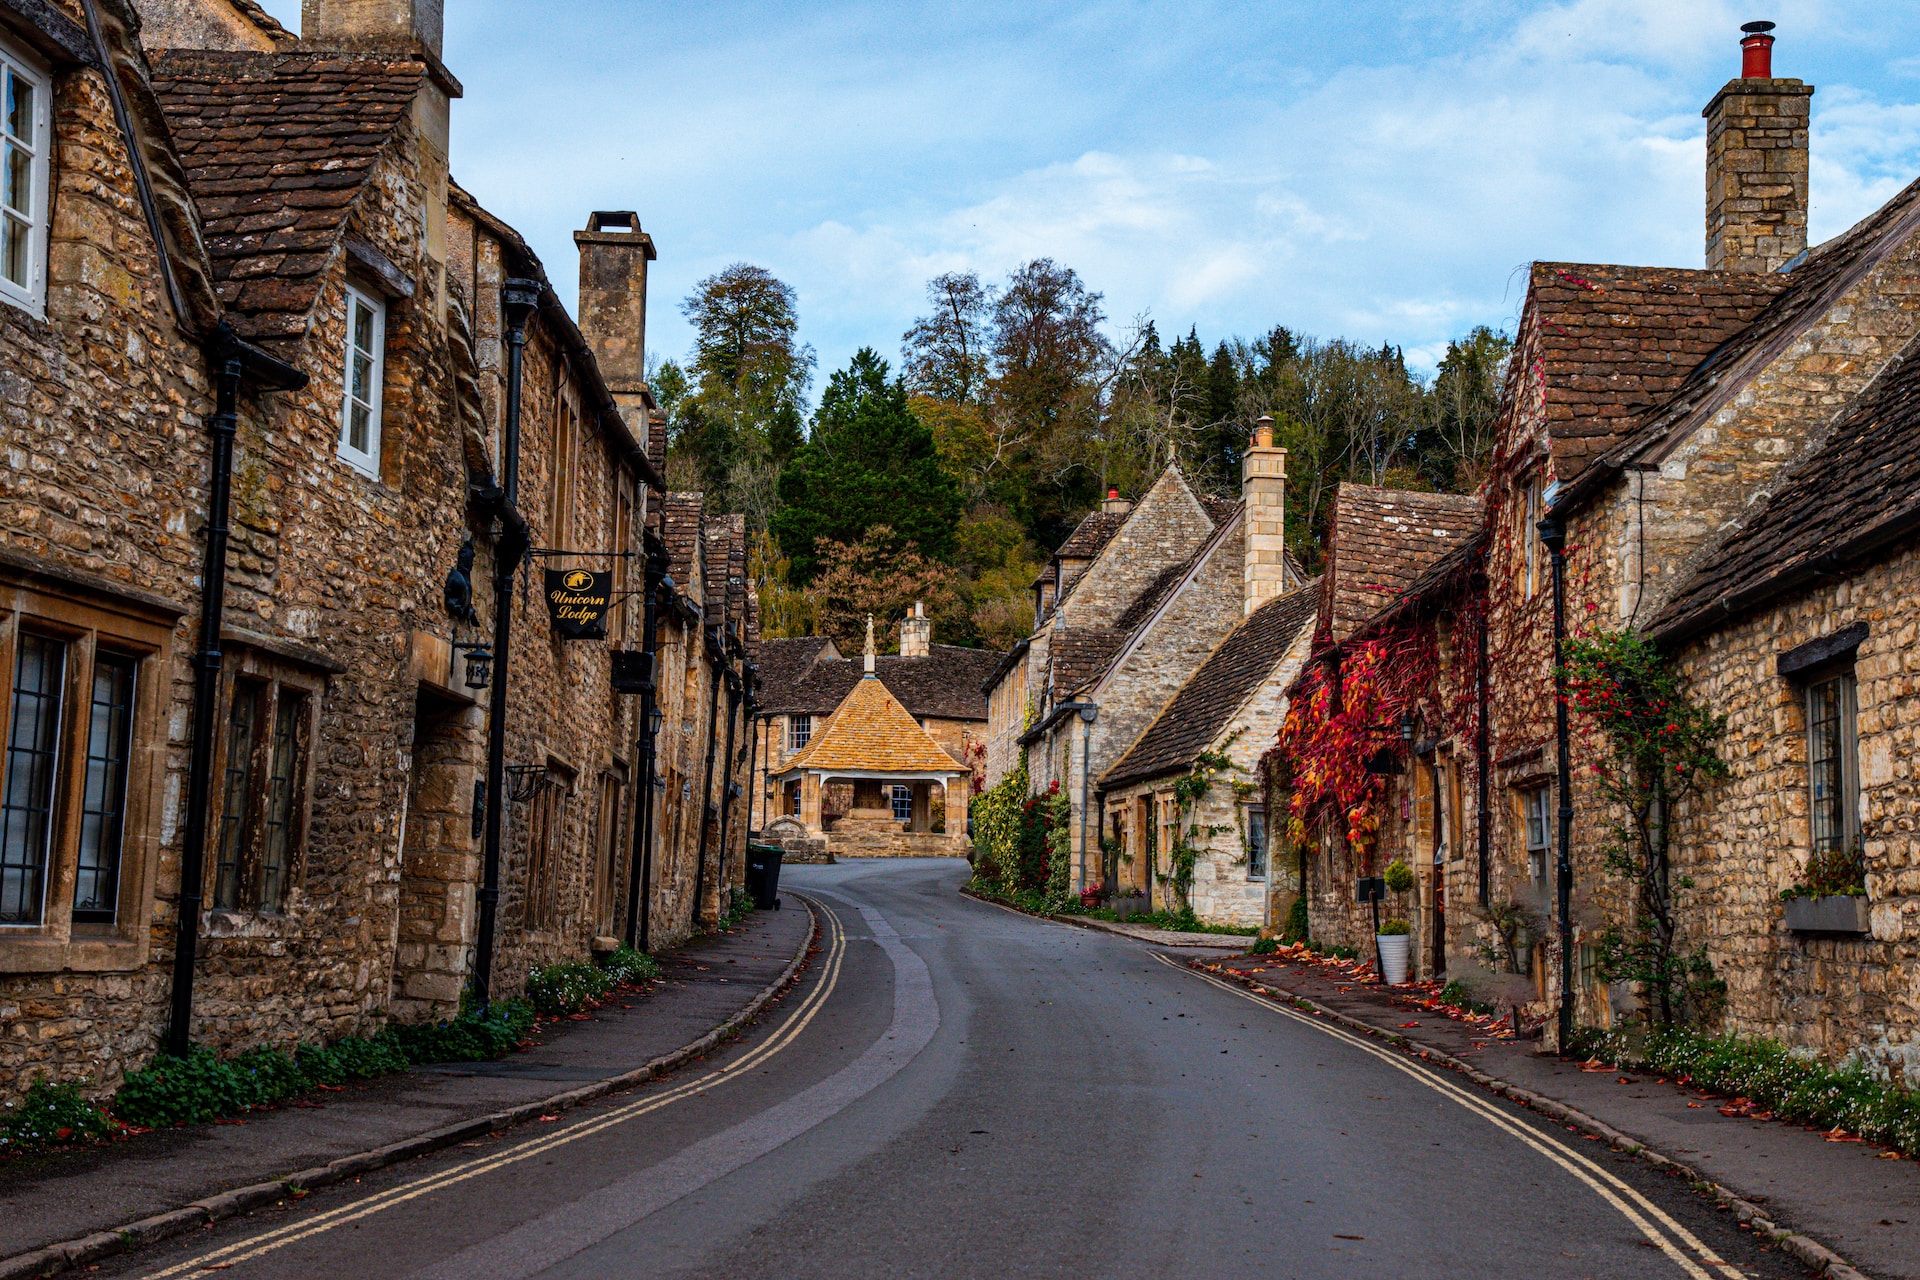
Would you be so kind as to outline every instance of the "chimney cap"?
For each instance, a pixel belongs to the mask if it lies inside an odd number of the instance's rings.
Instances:
[[[1776,23],[1769,21],[1754,21],[1742,24],[1741,29],[1743,33],[1752,34],[1760,34],[1770,32],[1776,28]]]

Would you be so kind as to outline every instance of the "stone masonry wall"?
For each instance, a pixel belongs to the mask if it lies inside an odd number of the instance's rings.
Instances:
[[[1696,879],[1702,919],[1695,932],[1729,986],[1728,1025],[1739,1032],[1770,1036],[1836,1060],[1857,1054],[1912,1087],[1920,1084],[1920,839],[1920,782],[1913,767],[1920,726],[1920,554],[1912,547],[1843,581],[1801,594],[1688,645],[1680,662],[1697,695],[1728,717],[1727,756],[1734,776],[1695,803],[1682,819],[1677,872]],[[1868,872],[1871,933],[1859,939],[1788,934],[1778,894],[1798,880],[1811,849],[1804,692],[1775,671],[1777,655],[1805,641],[1843,629],[1861,621],[1870,629],[1855,658],[1860,814]]]

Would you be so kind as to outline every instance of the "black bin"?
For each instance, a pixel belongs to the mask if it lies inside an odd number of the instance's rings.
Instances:
[[[781,846],[749,842],[747,850],[746,873],[746,888],[754,899],[757,908],[762,910],[779,909],[778,884],[783,851]]]

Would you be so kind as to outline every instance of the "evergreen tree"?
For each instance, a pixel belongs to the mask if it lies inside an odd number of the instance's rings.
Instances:
[[[820,567],[826,543],[856,544],[876,525],[890,528],[889,545],[903,552],[910,546],[931,560],[950,561],[961,508],[960,489],[941,467],[932,431],[912,412],[904,382],[890,378],[887,364],[871,348],[861,348],[844,370],[833,373],[821,400],[810,437],[796,449],[779,478],[780,506],[770,525],[791,565],[791,580],[797,584],[810,583]]]

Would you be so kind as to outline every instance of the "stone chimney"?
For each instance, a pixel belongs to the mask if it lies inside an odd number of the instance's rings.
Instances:
[[[426,275],[426,300],[434,316],[444,321],[446,310],[447,219],[450,145],[450,101],[463,95],[462,87],[441,62],[443,27],[443,0],[302,0],[300,45],[307,48],[390,55],[425,62],[428,78],[413,102],[412,121],[420,149],[419,173],[425,190],[421,242]]]
[[[1815,90],[1798,79],[1773,78],[1771,63],[1773,22],[1749,22],[1742,27],[1742,77],[1728,82],[1707,105],[1706,226],[1706,266],[1712,270],[1773,272],[1807,249],[1810,98]]]
[[[361,48],[380,51],[426,50],[436,62],[442,57],[444,0],[301,0],[301,42],[324,48]]]
[[[1110,514],[1125,515],[1129,514],[1133,505],[1132,501],[1121,497],[1117,488],[1109,487],[1106,497],[1102,505],[1103,512]]]
[[[1273,445],[1273,419],[1263,415],[1259,420],[1243,462],[1243,533],[1245,545],[1243,580],[1243,615],[1250,615],[1262,605],[1286,591],[1284,527],[1287,450]]]
[[[658,258],[654,244],[641,227],[638,215],[632,211],[592,212],[587,229],[573,233],[579,256],[578,322],[580,330],[591,347],[602,374],[636,440],[650,441],[645,376],[645,339],[648,263]]]
[[[923,602],[915,601],[910,615],[903,619],[900,625],[900,657],[930,657],[931,633],[931,620],[925,615]]]

